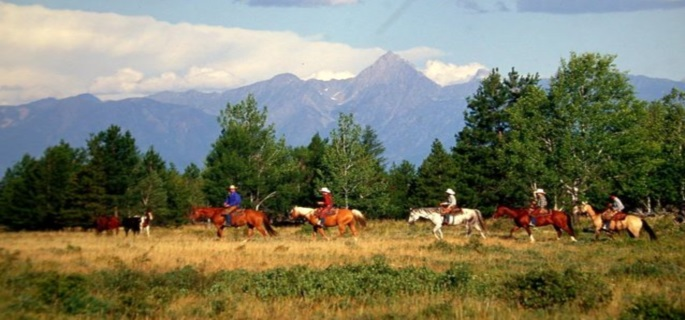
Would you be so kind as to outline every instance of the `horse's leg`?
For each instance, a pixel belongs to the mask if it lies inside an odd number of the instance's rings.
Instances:
[[[348,224],[350,231],[355,239],[357,239],[356,238],[358,234],[355,225],[355,221],[353,217],[350,222]]]
[[[436,225],[433,229],[433,233],[437,240],[441,240],[443,239],[443,235],[441,230],[441,226],[440,225]]]
[[[529,236],[531,244],[532,243],[536,242],[535,241],[534,237],[531,231],[529,226],[528,225],[524,225],[523,228],[525,229]]]
[[[486,238],[486,237],[482,228],[480,225],[480,223],[476,223],[475,225],[475,229],[479,232],[482,238]]]
[[[557,234],[557,240],[560,240],[561,238],[562,232],[560,227],[558,227],[555,223],[553,226]]]
[[[346,229],[346,225],[344,224],[338,224],[338,228],[339,232],[338,236],[339,238],[344,236],[345,231]]]
[[[510,232],[509,237],[512,238],[513,238],[513,234],[514,232],[519,230],[521,228],[518,226],[513,226],[515,227],[511,229]]]

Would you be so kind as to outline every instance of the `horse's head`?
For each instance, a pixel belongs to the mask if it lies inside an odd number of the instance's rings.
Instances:
[[[408,220],[408,223],[411,224],[415,223],[420,217],[419,213],[417,209],[410,208],[410,212]]]
[[[493,218],[498,218],[502,217],[505,213],[506,211],[506,207],[502,205],[498,205],[496,208],[494,215],[493,213]]]

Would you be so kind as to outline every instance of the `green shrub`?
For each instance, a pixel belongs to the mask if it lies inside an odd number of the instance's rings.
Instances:
[[[612,293],[605,285],[590,274],[578,272],[572,269],[568,269],[562,273],[551,270],[540,270],[521,275],[514,276],[504,285],[513,289],[509,296],[504,298],[512,300],[526,308],[537,309],[552,309],[567,304],[576,304],[585,311],[607,303],[611,300]]]
[[[659,296],[643,296],[638,298],[636,302],[634,302],[632,306],[622,312],[620,318],[626,320],[630,319],[649,320],[685,319],[685,310],[673,306],[666,298]]]

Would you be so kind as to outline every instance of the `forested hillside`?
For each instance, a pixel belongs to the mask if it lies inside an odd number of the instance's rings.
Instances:
[[[237,185],[247,206],[257,206],[278,217],[294,205],[314,205],[318,197],[317,190],[324,185],[333,191],[337,205],[361,209],[369,218],[405,218],[409,207],[434,206],[443,200],[445,188],[455,189],[460,206],[480,209],[487,214],[500,202],[515,206],[527,206],[536,188],[545,188],[552,205],[568,210],[574,201],[585,200],[603,208],[610,194],[618,194],[630,209],[662,212],[680,204],[685,196],[685,92],[676,90],[655,101],[638,100],[626,75],[614,66],[615,57],[588,53],[572,55],[563,61],[547,87],[542,88],[536,75],[520,75],[514,70],[505,75],[496,70],[482,81],[476,93],[467,99],[464,130],[457,133],[455,146],[448,151],[438,139],[432,144],[430,153],[418,167],[406,161],[388,166],[383,156],[384,148],[373,127],[358,125],[353,113],[340,113],[335,127],[326,139],[314,134],[308,146],[292,147],[276,136],[273,125],[266,122],[268,113],[251,94],[237,104],[229,103],[219,116],[221,134],[216,139],[202,169],[192,165],[180,170],[167,164],[154,149],[139,150],[133,135],[116,126],[92,135],[85,148],[76,148],[64,143],[48,148],[41,157],[26,156],[6,172],[0,186],[0,223],[11,230],[41,230],[90,225],[96,215],[112,214],[129,215],[151,208],[162,226],[186,223],[189,208],[200,205],[221,205],[228,185]]]

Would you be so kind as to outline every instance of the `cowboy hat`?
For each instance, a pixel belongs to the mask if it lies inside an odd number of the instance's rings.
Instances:
[[[540,193],[545,194],[545,191],[542,189],[540,188],[534,191],[536,192],[533,193],[537,193],[535,194]]]
[[[446,191],[447,194],[453,195],[456,193],[450,188],[449,187]]]
[[[322,188],[318,191],[326,193],[330,193],[330,190],[328,188],[324,187]]]
[[[233,185],[230,185],[228,189],[235,189],[237,188]]]

